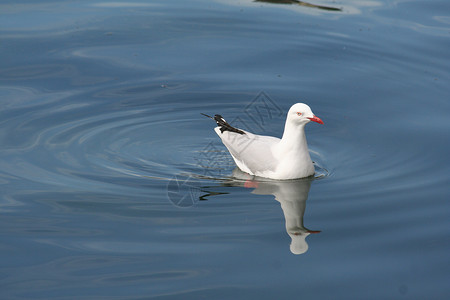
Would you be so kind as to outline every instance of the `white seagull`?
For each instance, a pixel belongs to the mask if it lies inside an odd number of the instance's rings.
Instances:
[[[230,153],[239,169],[251,175],[267,178],[279,180],[297,179],[311,176],[315,173],[314,166],[309,153],[304,129],[305,125],[311,121],[324,124],[321,119],[315,116],[308,105],[301,103],[297,103],[292,106],[288,112],[283,135],[281,139],[269,136],[256,135],[246,131],[232,127],[221,115],[215,115],[214,118],[204,114],[203,115],[215,120],[218,126],[214,129]]]

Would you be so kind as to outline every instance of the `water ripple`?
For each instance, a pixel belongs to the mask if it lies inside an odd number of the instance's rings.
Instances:
[[[192,129],[195,123],[206,121],[200,117],[192,119],[193,111],[198,110],[185,102],[176,103],[176,107],[164,99],[164,95],[153,95],[153,99],[147,99],[149,90],[158,90],[160,94],[168,90],[160,86],[144,86],[138,87],[134,85],[112,90],[94,91],[82,93],[65,93],[44,102],[22,105],[20,109],[12,104],[2,112],[2,128],[0,136],[3,145],[2,154],[5,159],[1,161],[3,173],[9,176],[52,185],[73,186],[92,188],[96,183],[103,183],[103,189],[110,189],[112,183],[116,186],[125,185],[129,187],[145,187],[149,178],[168,179],[180,171],[179,167],[189,163],[189,159],[196,148],[201,148],[202,138],[193,138],[197,133]],[[35,92],[30,90],[12,89],[10,93],[21,94],[25,97],[32,97]],[[167,93],[175,93],[172,89]]]

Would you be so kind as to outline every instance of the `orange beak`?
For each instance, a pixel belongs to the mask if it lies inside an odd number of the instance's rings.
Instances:
[[[316,116],[315,116],[311,118],[307,118],[310,119],[312,121],[316,122],[320,124],[324,124],[324,123],[321,119]]]

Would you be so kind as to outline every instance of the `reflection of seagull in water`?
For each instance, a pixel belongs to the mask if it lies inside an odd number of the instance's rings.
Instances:
[[[286,230],[292,240],[291,242],[290,249],[293,254],[304,254],[308,249],[308,245],[305,238],[310,234],[314,233],[318,233],[321,231],[312,231],[303,226],[303,218],[305,211],[308,195],[312,179],[308,178],[302,179],[281,181],[265,180],[257,181],[254,177],[242,172],[237,168],[233,170],[233,177],[245,180],[244,186],[248,188],[255,188],[251,193],[262,195],[274,195],[276,200],[280,202],[285,218]]]

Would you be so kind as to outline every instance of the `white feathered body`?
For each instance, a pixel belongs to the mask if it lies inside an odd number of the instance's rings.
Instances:
[[[315,173],[313,162],[311,160],[305,134],[305,125],[312,121],[323,124],[322,120],[314,115],[308,105],[301,103],[296,103],[288,111],[283,135],[281,139],[274,137],[258,135],[239,129],[233,127],[225,121],[221,115],[215,115],[214,118],[207,115],[204,115],[216,121],[218,126],[215,131],[229,151],[233,158],[236,164],[242,171],[256,176],[280,180],[295,179],[311,176]]]
[[[258,135],[245,131],[245,135],[228,131],[221,132],[219,127],[215,127],[215,131],[221,139],[233,158],[237,166],[243,171],[256,176],[280,180],[301,178],[310,176],[314,174],[314,167],[309,154],[303,129],[295,140],[285,141],[275,137]]]

